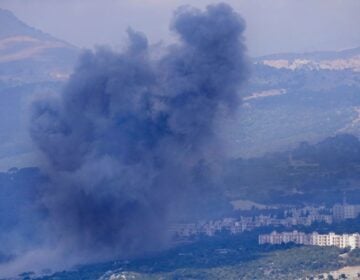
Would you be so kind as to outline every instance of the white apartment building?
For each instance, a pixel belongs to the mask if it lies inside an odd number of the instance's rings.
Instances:
[[[341,235],[331,232],[327,234],[320,234],[315,232],[308,234],[301,232],[296,231],[290,232],[286,232],[278,233],[275,231],[269,234],[259,235],[259,244],[283,244],[287,243],[292,242],[296,244],[311,245],[322,246],[335,246],[341,248],[345,248],[350,247],[351,249],[360,248],[360,233],[346,234],[341,234]]]
[[[328,234],[319,234],[315,232],[311,234],[311,241],[312,245],[323,246],[334,246],[342,248],[350,247],[351,249],[360,248],[360,235],[359,233],[338,235],[332,232]]]
[[[296,231],[279,233],[275,231],[274,231],[269,234],[267,234],[259,235],[259,243],[260,245],[265,244],[279,244],[290,243],[310,245],[311,239],[309,235],[305,233],[301,232],[299,232],[295,230]]]

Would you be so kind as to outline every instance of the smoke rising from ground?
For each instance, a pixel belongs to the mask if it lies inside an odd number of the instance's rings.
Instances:
[[[209,6],[203,11],[183,6],[175,12],[171,28],[178,36],[178,43],[168,47],[161,57],[155,56],[144,35],[129,29],[128,34],[129,41],[127,49],[120,54],[102,47],[94,52],[88,51],[83,54],[62,95],[58,98],[38,100],[34,105],[31,123],[31,136],[49,163],[44,167],[51,181],[43,187],[41,202],[48,211],[47,228],[52,234],[52,241],[90,260],[135,256],[161,247],[166,241],[166,223],[188,215],[198,216],[206,207],[207,198],[216,191],[216,170],[222,156],[221,144],[215,135],[219,119],[237,109],[239,89],[248,74],[243,34],[245,25],[241,17],[225,4]]]

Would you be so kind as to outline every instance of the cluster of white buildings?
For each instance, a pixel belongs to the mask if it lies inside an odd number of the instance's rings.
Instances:
[[[302,208],[291,208],[284,211],[285,215],[288,215],[295,218],[299,219],[302,217],[307,217],[309,221],[313,220],[314,221],[323,221],[330,224],[333,222],[337,222],[342,221],[349,219],[353,219],[357,218],[360,214],[360,205],[349,204],[345,201],[341,204],[336,204],[331,208],[327,208],[323,206],[319,207],[309,207],[309,206]]]
[[[282,226],[289,227],[297,225],[302,225],[309,226],[316,221],[331,224],[332,222],[332,218],[325,215],[321,215],[302,217],[294,217],[278,218],[267,215],[260,215],[253,217],[241,217],[237,219],[233,218],[226,218],[219,220],[196,223],[172,224],[169,230],[177,237],[189,237],[202,234],[208,236],[212,236],[219,232],[224,231],[230,232],[231,234],[235,234],[253,230],[256,228],[267,226],[275,226],[273,227]]]
[[[220,220],[214,220],[196,223],[182,223],[172,224],[169,230],[175,237],[182,238],[187,238],[192,236],[201,235],[212,236],[219,232],[224,231],[230,232],[231,234],[235,234],[253,230],[260,227],[271,226],[275,227],[280,226],[289,227],[299,225],[309,226],[315,222],[324,222],[330,224],[333,222],[331,215],[319,214],[319,212],[314,210],[311,213],[307,212],[306,216],[296,210],[289,210],[284,214],[289,215],[283,218],[278,218],[271,215],[245,216],[241,216],[238,218],[224,218]]]
[[[340,221],[348,219],[353,219],[357,217],[360,213],[360,205],[352,205],[345,203],[341,204],[335,204],[332,209],[332,214],[334,222],[335,221]]]
[[[256,228],[269,226],[276,227],[280,226],[289,227],[301,225],[302,226],[310,226],[316,222],[321,222],[330,224],[344,220],[356,218],[360,213],[360,205],[352,205],[345,203],[341,204],[336,204],[331,208],[327,208],[323,206],[317,207],[308,206],[301,208],[285,208],[282,213],[281,217],[268,214],[266,215],[262,214],[254,216],[241,216],[237,218],[225,218],[218,220],[214,220],[195,223],[182,223],[172,224],[169,229],[169,230],[175,238],[187,238],[198,235],[212,236],[222,231],[226,231],[235,234],[253,230]]]
[[[325,234],[320,234],[315,232],[308,234],[301,232],[296,231],[279,233],[275,231],[271,232],[273,233],[259,235],[259,239],[258,241],[260,245],[265,244],[281,244],[292,243],[305,245],[328,246],[335,246],[341,248],[346,248],[348,247],[352,249],[360,248],[360,233],[346,234],[336,234],[332,232]]]

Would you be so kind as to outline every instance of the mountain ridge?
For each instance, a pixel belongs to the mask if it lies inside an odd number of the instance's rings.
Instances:
[[[0,39],[8,38],[8,37],[20,35],[25,35],[33,37],[38,39],[57,40],[49,34],[45,33],[38,29],[29,26],[25,23],[19,19],[9,10],[4,9],[0,8],[0,24],[2,27],[0,30]]]

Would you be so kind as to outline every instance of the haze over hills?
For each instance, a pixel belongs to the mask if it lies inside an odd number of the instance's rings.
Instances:
[[[351,133],[359,136],[360,82],[359,72],[360,62],[360,48],[338,52],[320,52],[304,54],[281,54],[258,58],[254,59],[252,74],[248,87],[246,87],[242,107],[237,118],[230,122],[226,131],[231,138],[229,145],[232,155],[249,157],[262,155],[267,152],[271,152],[293,148],[301,141],[317,142],[329,136],[339,133]]]
[[[0,70],[1,84],[6,83],[11,85],[15,85],[22,83],[63,80],[68,78],[72,70],[75,61],[79,51],[73,46],[63,41],[57,39],[48,34],[42,32],[27,25],[14,16],[10,11],[0,9],[0,24],[2,27],[0,30]]]
[[[32,153],[34,149],[31,144],[28,133],[28,116],[29,104],[36,94],[53,93],[57,93],[71,73],[79,52],[77,48],[63,41],[57,39],[48,34],[44,33],[25,24],[9,11],[0,9],[0,95],[2,99],[0,107],[0,169],[5,170],[13,166],[23,167],[33,165],[32,160]]]

